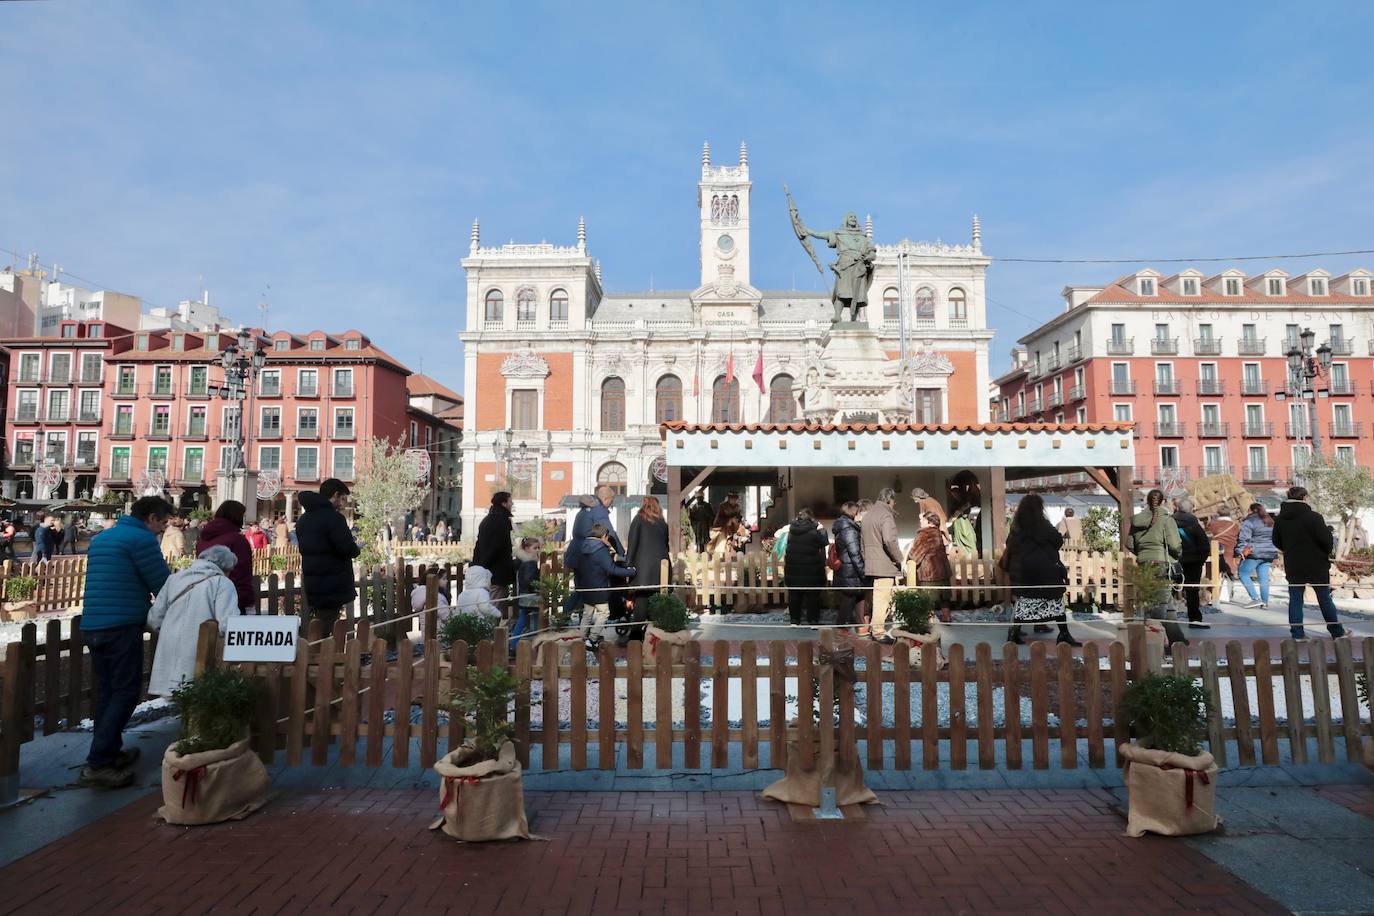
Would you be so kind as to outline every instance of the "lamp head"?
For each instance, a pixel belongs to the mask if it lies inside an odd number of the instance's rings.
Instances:
[[[1290,376],[1296,377],[1301,372],[1303,364],[1303,356],[1301,351],[1296,346],[1289,349],[1286,355]]]
[[[251,337],[247,329],[241,329],[238,333],[238,345],[239,349],[246,351],[249,349],[251,342]]]
[[[1322,370],[1326,371],[1331,368],[1333,351],[1331,347],[1328,343],[1324,343],[1316,350],[1319,364]]]
[[[1310,353],[1314,344],[1316,335],[1314,331],[1309,328],[1305,328],[1300,335],[1301,344],[1304,354]]]

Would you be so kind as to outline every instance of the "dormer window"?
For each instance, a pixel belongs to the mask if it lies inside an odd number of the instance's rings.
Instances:
[[[1241,279],[1234,277],[1229,277],[1224,279],[1223,284],[1223,291],[1226,296],[1239,296],[1241,293]]]
[[[287,339],[279,339],[274,341],[274,350],[280,352],[288,351],[290,347],[290,341]]]
[[[94,323],[89,325],[88,324],[87,337],[94,338],[103,337],[103,325],[99,323]]]
[[[179,333],[173,336],[172,349],[178,352],[184,351],[185,336]]]
[[[321,338],[317,338],[310,341],[309,350],[317,352],[325,351],[325,341]]]
[[[1370,281],[1366,278],[1353,278],[1351,282],[1351,294],[1357,296],[1368,296],[1370,291]]]
[[[1327,295],[1327,282],[1326,278],[1318,277],[1313,277],[1308,279],[1309,294],[1313,296],[1323,296]]]
[[[149,335],[145,333],[136,335],[136,348],[140,350],[148,350],[149,346]]]
[[[1270,277],[1266,279],[1266,291],[1268,296],[1280,296],[1284,294],[1285,290],[1285,283],[1283,278],[1279,277]]]
[[[1138,284],[1139,295],[1144,296],[1155,296],[1157,292],[1156,281],[1154,277],[1139,277]]]
[[[346,350],[351,350],[356,351],[361,349],[361,341],[356,338],[350,338],[345,343]]]
[[[1195,296],[1199,294],[1198,280],[1194,277],[1186,277],[1181,279],[1181,294],[1187,296]]]

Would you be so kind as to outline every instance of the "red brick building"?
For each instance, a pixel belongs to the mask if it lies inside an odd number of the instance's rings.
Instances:
[[[1137,483],[1150,486],[1175,484],[1210,474],[1233,473],[1257,494],[1287,487],[1310,454],[1314,438],[1323,454],[1374,465],[1374,447],[1364,432],[1374,428],[1374,280],[1366,269],[1335,277],[1320,269],[1293,278],[1280,269],[1251,276],[1234,269],[1210,276],[1191,269],[1168,277],[1148,268],[1099,287],[1066,287],[1064,311],[1019,340],[1012,369],[994,381],[993,414],[999,420],[1062,422],[1134,421],[1137,425]],[[1309,422],[1308,405],[1278,395],[1287,387],[1288,354],[1306,328],[1331,349],[1331,369],[1315,381],[1316,427]]]
[[[358,331],[294,333],[251,331],[257,346],[265,352],[265,365],[250,399],[235,403],[211,397],[210,390],[224,381],[218,354],[237,338],[228,332],[130,331],[100,322],[63,321],[57,337],[0,340],[10,353],[6,491],[33,493],[35,467],[49,461],[59,464],[65,479],[53,496],[68,497],[90,491],[130,492],[151,472],[163,477],[165,493],[181,506],[210,505],[216,473],[232,461],[241,414],[248,412],[249,466],[281,475],[281,495],[274,501],[278,509],[293,510],[295,492],[313,488],[326,476],[352,479],[360,443],[375,437],[398,439],[405,433],[406,378],[410,371]]]

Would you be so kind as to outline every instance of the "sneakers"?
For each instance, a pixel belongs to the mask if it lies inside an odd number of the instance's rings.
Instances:
[[[1267,603],[1256,600],[1244,604],[1242,607],[1246,609],[1261,609],[1267,607]]]
[[[125,787],[133,783],[134,775],[132,769],[112,767],[97,769],[88,766],[83,766],[77,781],[77,785],[84,787],[112,789]]]
[[[584,645],[587,651],[593,653],[597,653],[602,643],[602,637],[589,637],[584,638]]]
[[[1199,629],[1203,630],[1210,629],[1210,624],[1201,621],[1189,622],[1189,628],[1197,630]]]
[[[120,751],[116,758],[115,769],[129,769],[139,758],[141,750],[137,747],[130,747]]]

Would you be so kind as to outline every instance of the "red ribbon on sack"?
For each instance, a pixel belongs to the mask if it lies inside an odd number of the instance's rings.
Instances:
[[[650,653],[656,653],[658,645],[660,641],[660,637],[650,632],[648,635],[650,646]]]
[[[1186,774],[1185,787],[1185,811],[1190,813],[1194,806],[1194,778],[1199,779],[1205,786],[1211,782],[1205,771],[1194,770],[1163,764],[1158,768],[1165,771],[1180,769]]]
[[[455,801],[455,805],[458,805],[459,793],[457,786],[464,784],[476,784],[481,780],[477,777],[444,777],[444,791],[439,810],[444,811],[447,807],[451,799]]]
[[[188,802],[193,805],[196,800],[198,781],[205,775],[207,768],[203,765],[190,770],[176,770],[173,774],[173,781],[180,781],[184,775],[186,779],[180,806],[184,809],[188,806]]]

